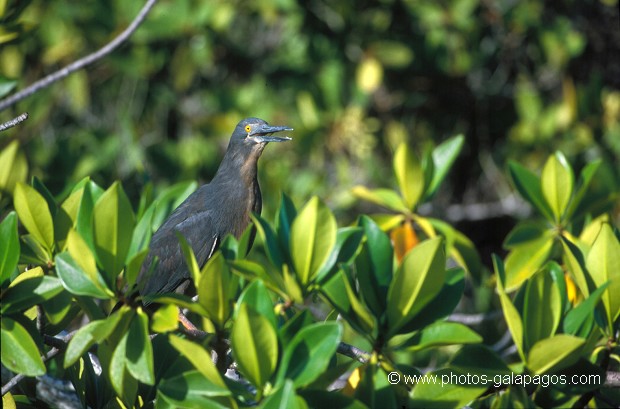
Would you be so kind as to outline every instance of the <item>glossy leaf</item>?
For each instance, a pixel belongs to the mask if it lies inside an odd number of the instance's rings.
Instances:
[[[445,178],[462,149],[465,139],[463,135],[458,135],[443,142],[434,149],[432,153],[432,160],[434,167],[432,179],[425,194],[426,198],[430,198],[434,195]]]
[[[522,359],[525,360],[524,347],[523,324],[521,316],[506,293],[505,287],[506,275],[502,260],[497,255],[493,254],[493,264],[496,276],[497,289],[504,318],[509,329],[516,347]]]
[[[11,195],[13,192],[17,183],[20,183],[25,181],[28,174],[28,165],[24,153],[20,150],[19,141],[15,139],[0,151],[0,200],[7,195]]]
[[[126,311],[122,309],[117,312],[104,319],[90,322],[78,330],[68,343],[64,359],[64,367],[66,368],[74,364],[80,357],[84,355],[91,346],[106,339],[114,330],[125,312]]]
[[[486,375],[489,380],[497,375],[511,375],[513,372],[499,355],[490,348],[482,344],[475,345],[464,345],[453,357],[450,362],[450,367],[462,374],[468,374],[482,376]]]
[[[232,284],[232,279],[230,271],[221,252],[217,251],[208,261],[203,268],[201,274],[197,289],[198,295],[198,301],[205,309],[208,313],[208,317],[217,327],[222,328],[232,312],[232,301],[230,298],[230,288]]]
[[[135,221],[131,205],[124,191],[119,183],[115,182],[99,199],[95,205],[93,227],[95,249],[100,263],[107,276],[109,282],[123,269],[130,245]]]
[[[581,171],[572,201],[570,202],[566,213],[565,218],[569,219],[582,204],[583,199],[587,192],[590,185],[602,162],[601,160],[594,160],[586,165]]]
[[[164,333],[172,331],[178,329],[179,319],[179,308],[172,304],[166,304],[161,306],[153,313],[150,326],[152,331],[159,333]]]
[[[477,383],[463,384],[456,382],[450,382],[451,376],[453,380],[457,376],[450,368],[443,368],[429,373],[424,376],[428,377],[437,378],[439,382],[418,382],[411,395],[411,407],[428,409],[437,408],[460,408],[466,406],[470,402],[479,396],[487,389],[487,385]],[[445,381],[445,383],[440,382]]]
[[[161,407],[159,401],[162,400],[169,404],[169,407],[178,408],[224,409],[231,406],[226,405],[215,399],[231,395],[228,388],[215,384],[208,378],[198,371],[193,370],[162,380],[157,389],[157,407]]]
[[[302,285],[306,285],[314,279],[323,265],[327,260],[336,242],[336,233],[337,227],[335,219],[328,207],[315,196],[301,209],[291,227],[291,240],[290,245],[292,261],[299,281]]]
[[[547,261],[553,245],[553,238],[547,235],[540,238],[521,245],[513,249],[508,255],[505,262],[506,280],[505,284],[506,292],[510,292],[515,290],[524,282],[536,273],[541,266]]]
[[[3,294],[1,308],[2,314],[10,314],[25,310],[50,299],[62,292],[62,286],[61,282],[58,278],[50,276],[38,276],[18,281],[17,278]]]
[[[289,245],[290,241],[291,227],[297,215],[297,210],[289,197],[283,193],[281,199],[277,217],[277,235],[280,245],[283,249],[287,249]]]
[[[416,331],[450,315],[455,309],[462,298],[465,286],[465,271],[461,268],[447,269],[445,282],[439,293],[425,306],[416,315],[414,319],[404,326],[401,332],[406,333]]]
[[[283,385],[279,388],[263,402],[260,406],[261,409],[304,409],[308,407],[303,400],[303,399],[296,395],[294,386],[292,381],[286,380]]]
[[[46,369],[36,345],[29,333],[20,323],[3,315],[1,319],[1,342],[2,346],[1,359],[3,365],[10,370],[16,373],[28,376],[39,376],[46,373]]]
[[[588,282],[589,278],[586,273],[585,259],[580,249],[573,243],[563,235],[561,240],[563,251],[563,260],[565,265],[570,272],[582,294],[587,297],[590,293]]]
[[[358,227],[346,227],[337,230],[336,242],[328,258],[317,274],[317,281],[321,281],[331,273],[335,272],[340,263],[348,263],[354,258],[358,251],[364,235],[363,230]]]
[[[476,343],[482,342],[482,337],[466,326],[462,324],[454,322],[446,322],[442,321],[430,325],[416,333],[404,343],[399,345],[399,349],[405,348],[411,351],[417,351],[429,348],[448,345],[452,345]]]
[[[265,246],[266,252],[270,262],[279,270],[286,259],[280,246],[278,237],[269,223],[259,215],[253,214],[251,217],[254,224]]]
[[[524,198],[538,210],[543,216],[549,220],[554,220],[552,212],[544,198],[541,187],[541,183],[538,177],[518,163],[510,161],[509,164],[509,173],[515,186],[523,198]]]
[[[563,328],[565,333],[578,336],[585,338],[590,334],[590,330],[594,323],[594,316],[596,306],[600,300],[602,295],[610,283],[605,283],[594,291],[592,293],[588,298],[572,309],[567,313],[563,321]]]
[[[276,368],[278,356],[278,342],[276,332],[269,320],[245,304],[241,304],[231,334],[231,341],[232,351],[241,373],[255,386],[260,389],[269,381]]]
[[[408,213],[409,210],[401,197],[395,191],[388,189],[369,189],[364,186],[354,186],[351,192],[360,199],[365,200],[383,207],[400,213]]]
[[[284,278],[280,274],[274,273],[271,269],[263,267],[261,264],[248,260],[237,260],[230,263],[232,270],[241,276],[251,280],[258,279],[262,280],[267,287],[284,298],[286,297]]]
[[[4,284],[15,270],[19,259],[20,249],[17,225],[17,215],[13,210],[0,223],[0,284]]]
[[[359,332],[363,334],[371,333],[376,326],[376,320],[373,315],[357,296],[356,292],[352,289],[345,272],[340,270],[330,279],[325,282],[321,287],[322,292],[334,307],[351,326]]]
[[[523,309],[523,315],[525,350],[529,349],[539,340],[552,336],[555,332],[560,322],[562,314],[562,302],[560,293],[550,274],[546,271],[541,271],[532,277],[527,284],[525,291],[525,299]]]
[[[395,175],[403,198],[408,209],[413,210],[418,203],[424,192],[425,186],[424,172],[420,161],[416,156],[413,151],[406,143],[402,143],[396,149],[393,162]]]
[[[296,387],[302,387],[308,385],[324,372],[336,350],[340,341],[342,334],[342,328],[337,322],[327,322],[314,324],[304,328],[293,338],[284,351],[278,374],[278,379],[280,383],[286,379],[291,379]]]
[[[35,240],[42,244],[48,253],[51,253],[54,243],[54,228],[52,218],[48,204],[41,194],[31,187],[18,181],[14,191],[14,206],[21,222]]]
[[[534,374],[541,374],[554,372],[572,365],[578,360],[585,343],[584,339],[565,334],[560,334],[542,340],[536,343],[529,352],[527,362],[528,367]]]
[[[405,256],[390,285],[387,297],[390,301],[387,306],[387,316],[389,327],[389,334],[394,335],[417,313],[437,295],[443,286],[445,275],[445,254],[443,250],[443,240],[440,236],[420,243]]]
[[[371,219],[366,216],[362,216],[357,224],[364,229],[366,239],[362,244],[362,249],[355,261],[357,276],[361,292],[369,308],[377,317],[381,316],[386,309],[387,303],[388,289],[392,281],[393,269],[393,250],[389,238]]]
[[[136,379],[146,384],[151,385],[155,384],[153,357],[153,348],[149,337],[148,326],[148,316],[139,308],[136,315],[132,321],[129,327],[126,349],[126,366],[130,374]]]
[[[227,388],[221,376],[212,360],[211,354],[202,346],[193,342],[175,335],[171,334],[169,339],[172,346],[178,351],[204,376],[212,383],[223,388]]]
[[[55,260],[57,274],[63,285],[71,294],[89,296],[102,299],[111,299],[115,294],[107,287],[96,268],[90,274],[83,270],[67,251],[56,255]]]
[[[241,294],[236,302],[238,306],[246,304],[262,316],[268,319],[268,320],[272,325],[275,330],[277,328],[276,321],[276,316],[274,310],[274,303],[265,285],[262,280],[255,280],[249,284]]]
[[[609,334],[613,333],[614,323],[620,315],[620,280],[620,242],[609,224],[605,223],[602,227],[589,252],[586,259],[586,263],[587,269],[597,287],[601,287],[604,283],[609,282],[608,290],[601,297],[605,309]]]
[[[556,222],[559,222],[563,215],[566,211],[573,192],[574,182],[574,177],[572,169],[563,154],[558,151],[554,155],[550,156],[542,170],[541,179],[542,189],[543,195],[553,214]]]

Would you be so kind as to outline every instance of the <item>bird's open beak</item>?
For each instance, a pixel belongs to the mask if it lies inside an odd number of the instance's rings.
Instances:
[[[283,131],[291,131],[294,129],[287,126],[273,126],[265,124],[254,129],[249,136],[253,138],[257,142],[281,142],[291,140],[291,137],[275,137],[270,134]]]

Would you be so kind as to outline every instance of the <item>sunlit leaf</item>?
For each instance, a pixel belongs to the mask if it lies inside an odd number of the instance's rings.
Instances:
[[[1,356],[2,364],[11,371],[28,376],[39,376],[46,373],[46,369],[36,345],[29,333],[20,323],[10,318],[3,316],[1,320],[1,339],[2,349]]]
[[[35,240],[44,246],[49,254],[52,250],[54,242],[54,230],[52,218],[48,204],[41,194],[31,187],[23,183],[19,182],[15,185],[14,196],[14,201],[15,209],[22,223]]]
[[[0,284],[4,284],[15,270],[19,259],[20,251],[19,240],[17,226],[17,218],[16,214],[13,210],[0,223]]]
[[[563,215],[566,211],[573,192],[574,181],[574,177],[572,169],[562,153],[558,151],[548,159],[543,169],[541,176],[542,193],[554,216],[556,222],[559,222]]]
[[[424,172],[420,161],[409,146],[403,142],[396,150],[393,163],[395,175],[402,195],[409,210],[413,210],[418,203],[425,190]]]
[[[565,334],[561,334],[538,341],[529,352],[527,360],[527,366],[534,374],[541,374],[559,370],[567,367],[575,363],[579,358],[585,343],[584,339]]]

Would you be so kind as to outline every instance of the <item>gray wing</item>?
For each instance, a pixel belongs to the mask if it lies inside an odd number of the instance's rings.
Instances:
[[[180,232],[186,239],[192,248],[199,266],[202,267],[218,247],[221,239],[217,231],[211,212],[207,210],[195,213],[180,210],[184,207],[192,207],[181,205],[166,221],[154,235],[150,245],[150,251],[142,266],[138,280],[138,288],[142,296],[174,291],[178,287],[191,277],[182,253],[176,232]],[[184,219],[178,215],[188,213],[192,215]]]

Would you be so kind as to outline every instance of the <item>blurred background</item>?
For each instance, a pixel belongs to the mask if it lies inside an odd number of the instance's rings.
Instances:
[[[302,1],[160,0],[130,41],[104,59],[0,113],[0,122],[27,111],[31,116],[24,124],[0,134],[0,148],[18,139],[32,175],[41,179],[53,194],[62,197],[73,184],[88,175],[105,188],[119,178],[135,206],[144,184],[152,182],[157,190],[182,180],[208,181],[213,177],[235,124],[246,116],[257,116],[271,123],[295,127],[290,143],[269,145],[259,165],[266,217],[273,215],[283,191],[299,206],[312,195],[320,195],[335,212],[341,225],[351,222],[361,213],[380,210],[354,197],[350,189],[356,185],[391,188],[396,185],[391,163],[394,149],[403,140],[420,151],[462,132],[466,136],[465,148],[433,203],[420,211],[455,222],[483,251],[487,245],[497,249],[516,218],[526,215],[518,205],[475,217],[448,211],[451,207],[504,202],[513,194],[505,170],[509,158],[539,172],[548,154],[561,149],[578,172],[587,162],[600,157],[605,161],[595,183],[607,189],[620,187],[620,20],[617,0],[501,0],[458,0]],[[132,21],[144,3],[121,0],[44,1],[0,0],[0,95],[20,89],[106,44]]]

